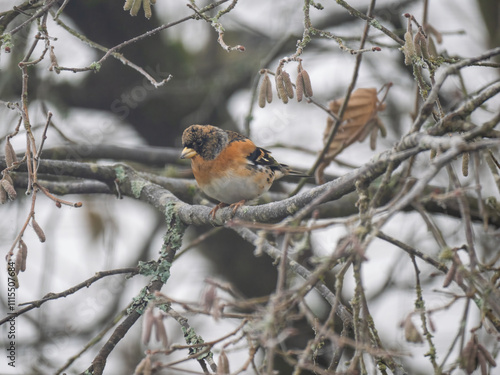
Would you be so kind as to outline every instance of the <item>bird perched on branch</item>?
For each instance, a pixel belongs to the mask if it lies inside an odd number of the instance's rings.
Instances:
[[[182,143],[184,148],[180,157],[181,159],[190,158],[194,176],[200,188],[206,195],[221,202],[211,210],[211,214],[213,219],[218,209],[230,205],[233,209],[233,213],[248,200],[254,199],[268,191],[274,181],[284,176],[289,175],[300,177],[310,177],[291,169],[287,165],[278,163],[267,150],[256,146],[250,139],[238,133],[231,131],[227,131],[211,125],[192,125],[183,132]]]

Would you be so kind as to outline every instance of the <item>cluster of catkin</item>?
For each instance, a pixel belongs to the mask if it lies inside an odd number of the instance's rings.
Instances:
[[[282,64],[279,65],[275,74],[275,84],[278,98],[281,99],[284,104],[287,104],[290,99],[294,98],[294,87],[295,89],[296,97],[298,102],[302,101],[303,97],[313,97],[313,92],[311,82],[308,72],[302,67],[302,63],[300,61],[297,70],[298,72],[295,85],[292,82],[289,73],[284,70]],[[261,108],[265,108],[266,102],[271,104],[273,96],[271,81],[269,77],[267,68],[260,71],[263,76],[259,91],[258,103]]]
[[[154,327],[156,341],[161,342],[163,347],[166,348],[168,347],[168,339],[165,327],[163,321],[165,316],[161,313],[157,315],[154,314],[153,307],[148,307],[144,315],[144,320],[142,334],[142,340],[145,346],[148,344],[151,338],[153,329]]]
[[[473,334],[469,341],[464,348],[462,352],[461,359],[460,367],[465,370],[466,374],[472,374],[479,366],[481,370],[481,375],[488,375],[488,364],[492,366],[492,367],[496,367],[496,362],[493,357],[489,352],[482,344],[478,342],[477,335]]]
[[[9,137],[7,137],[5,148],[5,158],[7,166],[7,170],[4,170],[0,185],[0,204],[6,203],[8,199],[11,200],[16,200],[17,194],[15,190],[13,181],[8,172],[8,169],[12,167],[17,161],[17,157],[13,147],[10,141]]]
[[[10,141],[9,137],[7,137],[5,148],[5,157],[7,168],[2,172],[3,176],[0,183],[0,204],[5,204],[8,200],[12,201],[16,199],[17,195],[16,191],[14,187],[14,183],[9,173],[12,168],[18,163],[17,157],[14,149]],[[17,275],[26,270],[26,262],[28,250],[26,243],[20,238],[17,244],[17,252],[15,260],[15,274]],[[32,213],[30,219],[31,224],[34,231],[42,243],[45,242],[46,238],[45,233],[35,219],[34,211]],[[16,287],[20,286],[16,281]]]
[[[20,272],[24,272],[26,269],[26,263],[28,251],[28,248],[25,242],[21,239],[19,239],[17,248],[18,247],[14,265],[15,269],[15,273],[17,276]],[[31,222],[33,229],[41,242],[45,242],[46,238],[44,233],[42,229],[35,219],[33,214],[31,218]],[[16,288],[18,288],[19,284],[16,279]]]
[[[152,15],[151,5],[154,5],[156,2],[156,0],[126,0],[123,10],[128,11],[130,10],[130,15],[135,17],[138,13],[142,5],[146,19],[150,19]]]
[[[405,43],[402,49],[405,56],[405,65],[411,65],[414,59],[422,58],[429,62],[438,55],[434,41],[429,35],[433,35],[439,45],[442,41],[442,34],[429,24],[425,24],[424,26],[420,26],[412,15],[408,13],[403,14],[407,19],[407,30],[404,35]],[[418,24],[418,31],[413,36],[412,21]]]

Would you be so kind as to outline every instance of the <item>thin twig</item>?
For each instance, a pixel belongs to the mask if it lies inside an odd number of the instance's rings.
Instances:
[[[133,275],[138,273],[138,267],[134,267],[130,268],[124,268],[98,272],[90,278],[70,288],[58,293],[49,293],[41,299],[33,301],[22,303],[17,306],[27,306],[8,315],[10,316],[0,320],[0,325],[1,325],[7,322],[13,317],[17,317],[33,309],[38,308],[46,302],[57,299],[65,297],[75,293],[81,289],[87,288],[95,282],[105,277],[114,275],[127,273]]]

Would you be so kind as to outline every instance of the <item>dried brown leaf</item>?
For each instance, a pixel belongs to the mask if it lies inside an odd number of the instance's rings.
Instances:
[[[324,159],[315,174],[317,184],[323,183],[323,171],[334,159],[341,151],[357,141],[360,142],[364,141],[368,134],[371,134],[370,143],[372,147],[376,145],[375,138],[376,133],[371,130],[379,130],[385,134],[385,128],[376,113],[385,109],[385,104],[379,101],[377,95],[377,90],[374,88],[360,88],[353,92],[343,116],[343,121],[338,131],[330,145]],[[329,110],[337,115],[345,99],[340,99],[329,102]],[[334,124],[333,119],[329,116],[327,119],[327,124],[323,136],[324,143],[326,143]],[[299,92],[297,88],[297,97]]]
[[[347,108],[344,113],[344,120],[340,127],[336,136],[330,145],[329,154],[334,154],[346,147],[357,141],[362,142],[375,126],[376,129],[378,124],[376,115],[378,111],[384,110],[385,106],[380,104],[377,97],[377,92],[375,88],[360,88],[353,92],[349,101]],[[330,102],[329,109],[337,115],[344,100],[341,99]],[[326,141],[333,125],[333,120],[328,116],[327,126],[324,133],[324,141]]]

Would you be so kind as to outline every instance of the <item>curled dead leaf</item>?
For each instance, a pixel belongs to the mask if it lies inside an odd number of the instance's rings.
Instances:
[[[378,99],[376,88],[359,88],[352,93],[347,107],[344,112],[343,120],[334,138],[330,144],[327,152],[322,162],[316,172],[316,182],[320,184],[324,183],[323,174],[324,169],[329,165],[340,152],[355,142],[363,142],[370,133],[370,144],[373,149],[376,145],[376,136],[379,130],[384,137],[386,133],[385,128],[377,113],[385,109],[385,104]],[[338,115],[340,109],[344,101],[343,98],[329,102],[329,110],[333,113]],[[334,126],[334,120],[329,116],[323,137],[325,145]]]

